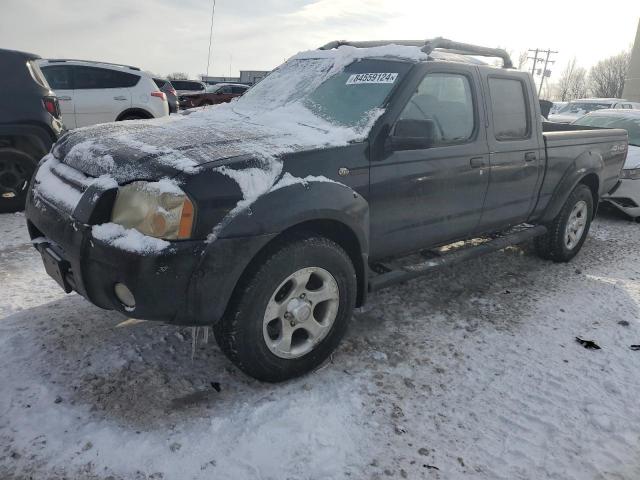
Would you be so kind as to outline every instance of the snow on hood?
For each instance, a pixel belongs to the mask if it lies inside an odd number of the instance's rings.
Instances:
[[[428,57],[416,47],[390,46],[361,49],[346,46],[326,51],[316,50],[297,54],[242,96],[230,103],[203,108],[186,115],[174,115],[158,119],[104,124],[81,128],[67,134],[54,148],[54,155],[63,162],[91,176],[110,175],[120,183],[142,178],[157,179],[182,173],[196,173],[202,164],[242,155],[250,155],[263,159],[273,159],[292,151],[345,145],[365,138],[377,118],[384,112],[380,109],[373,109],[360,125],[348,126],[331,123],[307,108],[302,100],[305,93],[311,91],[354,61],[371,57],[392,57],[415,61],[423,60]],[[300,61],[306,61],[304,68],[300,68]]]
[[[629,144],[628,149],[627,157],[623,169],[635,169],[640,168],[640,146],[630,145]]]

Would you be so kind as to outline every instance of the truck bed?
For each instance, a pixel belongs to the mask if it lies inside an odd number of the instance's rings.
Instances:
[[[607,129],[543,122],[543,136],[547,163],[543,182],[541,188],[537,211],[543,211],[554,192],[566,174],[576,168],[580,168],[577,162],[594,163],[601,162],[603,168],[600,174],[599,195],[603,195],[612,189],[617,182],[626,157],[627,133],[624,129]]]

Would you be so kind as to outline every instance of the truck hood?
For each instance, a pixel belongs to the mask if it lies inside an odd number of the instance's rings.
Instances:
[[[64,136],[54,147],[53,154],[56,159],[92,177],[109,176],[121,184],[136,180],[157,180],[182,174],[195,174],[206,164],[216,164],[233,157],[252,156],[262,160],[274,159],[291,152],[346,145],[351,142],[363,140],[382,111],[376,111],[367,124],[359,128],[336,126],[322,119],[300,105],[289,106],[266,112],[241,112],[234,110],[233,104],[222,104],[186,114],[150,120],[138,120],[104,124],[77,129]]]
[[[628,149],[627,157],[623,169],[635,169],[640,168],[640,146],[630,145],[629,144]]]
[[[237,125],[235,129],[220,128],[213,125],[197,128],[193,125],[184,130],[176,131],[176,125],[141,121],[133,121],[98,125],[73,131],[64,136],[53,149],[54,156],[62,162],[92,177],[107,175],[113,178],[120,184],[139,179],[152,180],[175,176],[182,173],[195,174],[206,163],[218,162],[228,158],[254,153],[256,145],[261,145],[266,149],[270,143],[281,141],[287,136],[273,132],[265,132],[250,129],[248,125]],[[179,121],[174,123],[192,123]]]

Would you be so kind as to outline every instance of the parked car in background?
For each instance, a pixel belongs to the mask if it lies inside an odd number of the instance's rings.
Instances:
[[[129,317],[191,325],[212,326],[221,349],[241,370],[261,380],[281,381],[312,371],[328,358],[345,335],[354,307],[363,305],[369,293],[514,244],[534,239],[540,257],[566,263],[581,250],[601,195],[615,186],[627,152],[627,131],[618,129],[577,131],[575,126],[541,122],[535,84],[531,74],[514,70],[507,52],[437,38],[430,41],[331,43],[318,50],[296,55],[235,102],[234,109],[216,108],[198,110],[175,122],[98,126],[67,134],[39,167],[28,198],[26,214],[29,232],[48,272],[67,293],[74,290],[98,306],[118,311]],[[502,57],[505,69],[478,63],[476,55]],[[483,236],[485,240],[457,248],[453,243]],[[92,148],[80,157],[74,152],[89,141]],[[106,155],[112,159],[109,165],[94,158]]]
[[[602,199],[636,220],[640,220],[640,109],[619,109],[615,110],[599,110],[588,114],[575,121],[573,125],[592,127],[624,129],[628,132],[629,140],[628,155],[620,176],[620,181],[611,191],[604,195]]]
[[[230,83],[219,83],[221,84],[207,85],[205,91],[186,93],[181,96],[182,99],[180,104],[182,108],[186,109],[191,108],[226,103],[237,97],[243,95],[250,87],[244,84]]]
[[[582,116],[593,111],[604,109],[613,109],[620,108],[629,109],[638,108],[634,103],[623,99],[609,98],[589,98],[585,99],[579,99],[568,102],[565,106],[559,109],[558,112],[549,116],[550,121],[558,123],[571,123]]]
[[[23,209],[30,180],[40,159],[50,150],[52,143],[56,141],[65,130],[61,117],[58,100],[42,74],[36,61],[40,57],[29,53],[0,49],[0,213],[12,212]]]
[[[190,80],[171,80],[171,82],[175,89],[176,89],[179,96],[185,93],[200,92],[204,92],[206,89],[206,84],[200,81]]]
[[[170,113],[165,94],[160,91],[150,76],[136,67],[92,61],[60,59],[39,60],[40,67],[50,86],[57,94],[60,104],[63,120],[68,129],[115,121],[156,118],[166,116]]]
[[[551,108],[549,113],[550,115],[555,114],[556,114],[563,108],[568,104],[568,102],[560,101],[555,101],[557,102],[553,102],[553,106]]]
[[[179,107],[179,103],[176,89],[174,87],[170,81],[166,79],[156,78],[152,78],[160,90],[165,93],[167,99],[167,103],[169,107],[169,113],[177,113]]]

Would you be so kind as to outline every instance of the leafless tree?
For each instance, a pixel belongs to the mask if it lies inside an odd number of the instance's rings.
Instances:
[[[174,72],[170,74],[166,77],[170,80],[188,80],[189,78],[188,74],[183,72]]]
[[[588,81],[590,91],[592,95],[596,97],[621,98],[624,86],[624,82],[630,65],[631,51],[625,51],[605,59],[599,62],[590,69]]]
[[[575,56],[567,65],[562,72],[557,84],[557,97],[562,101],[568,101],[578,98],[582,98],[586,96],[588,91],[587,84],[587,74],[585,68],[577,66],[577,61]]]

